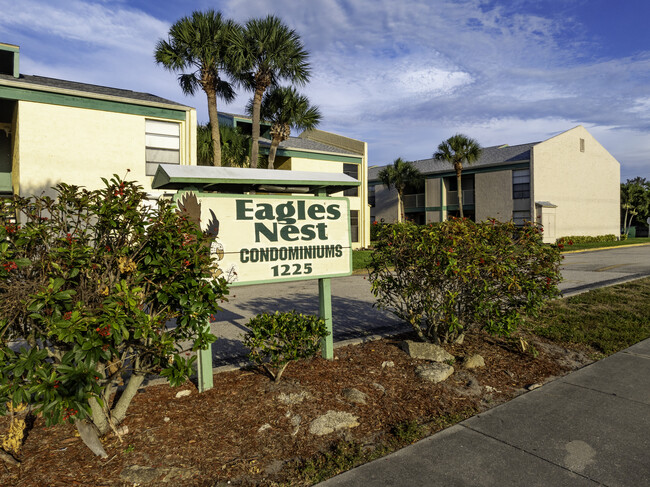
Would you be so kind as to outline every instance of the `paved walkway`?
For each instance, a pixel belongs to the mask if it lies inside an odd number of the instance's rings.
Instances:
[[[346,486],[545,486],[650,486],[650,338],[636,345],[454,426],[383,458],[349,471],[319,485],[323,487]]]

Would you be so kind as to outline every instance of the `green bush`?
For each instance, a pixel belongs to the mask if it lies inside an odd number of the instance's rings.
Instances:
[[[293,311],[273,314],[265,313],[258,315],[250,320],[248,324],[250,331],[244,336],[244,344],[250,351],[248,356],[251,361],[265,370],[274,381],[279,381],[282,374],[289,362],[304,358],[312,357],[317,354],[320,348],[321,340],[329,334],[324,320],[316,316],[304,315]]]
[[[378,307],[387,309],[410,324],[421,339],[435,343],[446,343],[469,331],[480,329],[496,334],[508,335],[520,325],[522,311],[533,313],[538,310],[544,300],[558,295],[557,285],[561,279],[559,267],[561,256],[557,246],[542,245],[541,229],[531,225],[518,228],[512,222],[502,223],[492,220],[482,223],[475,223],[466,219],[453,219],[439,224],[424,226],[407,223],[385,226],[379,232],[371,264],[369,277]]]
[[[608,242],[617,241],[618,237],[612,233],[607,235],[593,236],[568,236],[562,237],[557,239],[556,243],[558,244],[567,245],[597,242]]]
[[[92,428],[95,437],[120,423],[146,375],[157,374],[167,377],[172,385],[178,385],[189,378],[195,358],[181,343],[194,342],[193,350],[205,348],[216,338],[204,327],[227,292],[226,281],[210,279],[214,269],[209,253],[209,243],[198,227],[176,211],[169,201],[160,201],[155,209],[145,204],[146,194],[137,184],[114,177],[102,189],[91,191],[64,184],[56,186],[57,197],[14,198],[6,202],[5,210],[0,216],[0,414],[6,414],[5,403],[27,403],[51,425],[67,420],[85,431]],[[125,387],[117,401],[109,402],[118,385],[124,382]]]

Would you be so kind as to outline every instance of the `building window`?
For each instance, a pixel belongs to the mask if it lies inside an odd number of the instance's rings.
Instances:
[[[375,185],[371,185],[368,189],[369,190],[368,197],[368,204],[373,208],[376,204],[376,187]]]
[[[530,221],[530,213],[529,209],[524,211],[513,211],[513,222],[514,222],[516,226],[522,226],[524,225],[526,221]]]
[[[529,168],[524,170],[512,170],[513,178],[513,199],[523,199],[530,198],[530,172]]]
[[[150,176],[154,175],[159,164],[180,164],[180,123],[174,122],[169,122],[146,119],[145,125],[146,165],[146,175]]]
[[[359,164],[343,164],[343,173],[359,181]],[[358,187],[348,188],[348,189],[344,190],[344,196],[350,196],[357,197],[359,189]]]
[[[351,241],[356,243],[359,242],[359,210],[350,210],[350,227]]]
[[[581,138],[580,139],[580,152],[585,152],[585,139]]]

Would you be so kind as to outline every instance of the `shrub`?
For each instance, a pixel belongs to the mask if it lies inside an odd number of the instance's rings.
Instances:
[[[594,236],[567,236],[556,239],[556,244],[570,245],[575,244],[583,243],[602,242],[608,242],[617,241],[618,237],[613,234]]]
[[[26,402],[51,425],[66,421],[75,423],[83,439],[99,445],[97,437],[122,422],[131,401],[147,374],[158,374],[167,377],[172,385],[179,385],[191,375],[194,358],[181,344],[193,339],[193,351],[208,346],[215,338],[205,326],[227,292],[225,280],[211,280],[213,268],[207,239],[196,225],[175,211],[170,201],[160,201],[155,209],[145,205],[146,193],[134,183],[114,177],[102,189],[90,191],[65,184],[56,185],[57,197],[14,198],[8,201],[0,218],[0,414],[6,414],[5,402],[16,406]],[[110,402],[118,384],[125,382],[119,399]]]
[[[492,220],[482,223],[475,223],[466,219],[453,219],[436,225],[420,226],[410,223],[397,224],[381,229],[370,267],[369,279],[379,307],[387,309],[410,324],[422,340],[437,343],[445,343],[471,330],[482,329],[495,334],[509,335],[522,322],[521,311],[536,313],[544,299],[558,295],[560,253],[557,246],[542,245],[541,230],[535,226],[516,227],[512,222],[502,223]]]
[[[263,368],[274,381],[279,381],[282,374],[289,362],[304,358],[312,357],[317,354],[320,348],[321,340],[329,334],[323,319],[315,316],[305,315],[293,311],[273,314],[265,313],[258,315],[250,320],[248,324],[250,331],[244,336],[244,345],[250,349],[249,359],[257,365]]]

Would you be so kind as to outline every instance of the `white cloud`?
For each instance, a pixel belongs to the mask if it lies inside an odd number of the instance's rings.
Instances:
[[[313,0],[305,3],[292,0],[199,0],[181,3],[170,0],[160,0],[143,10],[124,0],[0,0],[0,34],[5,42],[21,42],[21,65],[26,72],[148,92],[197,107],[200,122],[208,119],[204,95],[184,98],[174,76],[153,63],[155,40],[166,35],[171,22],[195,9],[215,8],[239,22],[275,13],[299,33],[311,55],[313,74],[311,83],[303,90],[325,115],[322,128],[367,141],[373,163],[388,163],[398,156],[413,159],[429,157],[439,142],[459,130],[487,145],[539,141],[579,124],[585,125],[628,168],[643,171],[643,153],[650,148],[646,134],[650,132],[650,52],[639,52],[636,56],[603,59],[592,53],[594,42],[578,19],[563,14],[561,7],[572,2],[557,2],[557,8],[545,15],[525,13],[526,2],[486,2],[482,0],[439,0],[428,2],[413,0]],[[242,112],[250,93],[241,92],[235,104],[220,104],[220,110]]]

